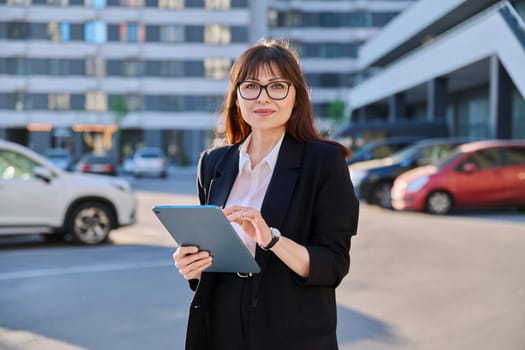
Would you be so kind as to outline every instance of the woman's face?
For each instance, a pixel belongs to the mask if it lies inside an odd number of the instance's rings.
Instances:
[[[260,69],[258,76],[245,79],[249,83],[243,83],[237,90],[237,105],[245,122],[251,126],[253,132],[257,132],[261,131],[266,132],[283,132],[287,122],[290,118],[295,103],[296,93],[294,86],[287,80],[282,78],[275,67],[271,67],[275,74],[273,74],[267,69]],[[268,89],[273,97],[281,98],[286,90],[288,88],[288,95],[283,99],[272,99],[268,94]],[[247,100],[242,95],[243,90],[245,97],[255,96],[259,89],[262,90],[257,98]],[[264,86],[267,85],[266,89],[261,89],[257,84]]]

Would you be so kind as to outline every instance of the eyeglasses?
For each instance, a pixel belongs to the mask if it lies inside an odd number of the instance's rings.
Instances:
[[[247,81],[241,81],[237,83],[237,87],[240,94],[243,99],[248,100],[253,100],[258,99],[260,95],[263,89],[264,89],[269,97],[274,100],[283,100],[288,96],[290,85],[291,87],[292,83],[288,81],[274,81],[264,85],[258,83],[253,81],[245,80]]]

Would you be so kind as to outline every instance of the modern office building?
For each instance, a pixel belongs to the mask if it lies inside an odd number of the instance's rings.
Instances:
[[[366,78],[351,90],[349,102],[353,109],[352,122],[361,124],[379,122],[389,125],[427,121],[445,121],[452,136],[469,136],[483,138],[525,139],[525,0],[517,0],[500,2],[487,0],[420,0],[394,19],[360,49],[358,61],[359,67]]]
[[[143,145],[161,147],[175,164],[194,164],[202,150],[211,143],[222,100],[228,84],[227,76],[233,60],[245,49],[260,38],[277,36],[287,40],[301,53],[303,68],[312,87],[312,100],[320,121],[324,120],[328,106],[345,97],[355,80],[357,48],[392,18],[409,5],[411,1],[365,0],[295,1],[275,0],[0,0],[0,137],[27,145],[42,152],[51,147],[66,147],[76,157],[93,150],[109,150],[118,158]]]

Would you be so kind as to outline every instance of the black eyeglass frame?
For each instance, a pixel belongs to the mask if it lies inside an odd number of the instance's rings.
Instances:
[[[283,100],[287,98],[290,90],[290,88],[293,84],[292,82],[284,80],[272,81],[265,85],[263,85],[251,80],[243,80],[236,83],[236,87],[241,97],[245,100],[255,100],[259,98],[263,90],[265,90],[267,96],[273,100]],[[258,85],[260,89],[258,95],[252,98],[246,98],[242,93],[240,89],[240,85],[247,82],[252,83]],[[287,87],[287,91],[284,97],[280,98],[276,98],[272,97],[267,88],[270,84],[271,85],[277,83],[284,83]]]

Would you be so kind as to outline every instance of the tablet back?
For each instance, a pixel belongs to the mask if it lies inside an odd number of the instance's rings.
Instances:
[[[260,269],[255,260],[224,215],[219,207],[210,205],[202,206],[154,206],[152,210],[160,220],[179,246],[196,245],[202,250],[209,251],[213,257],[213,263],[205,272],[226,272],[259,273]]]

